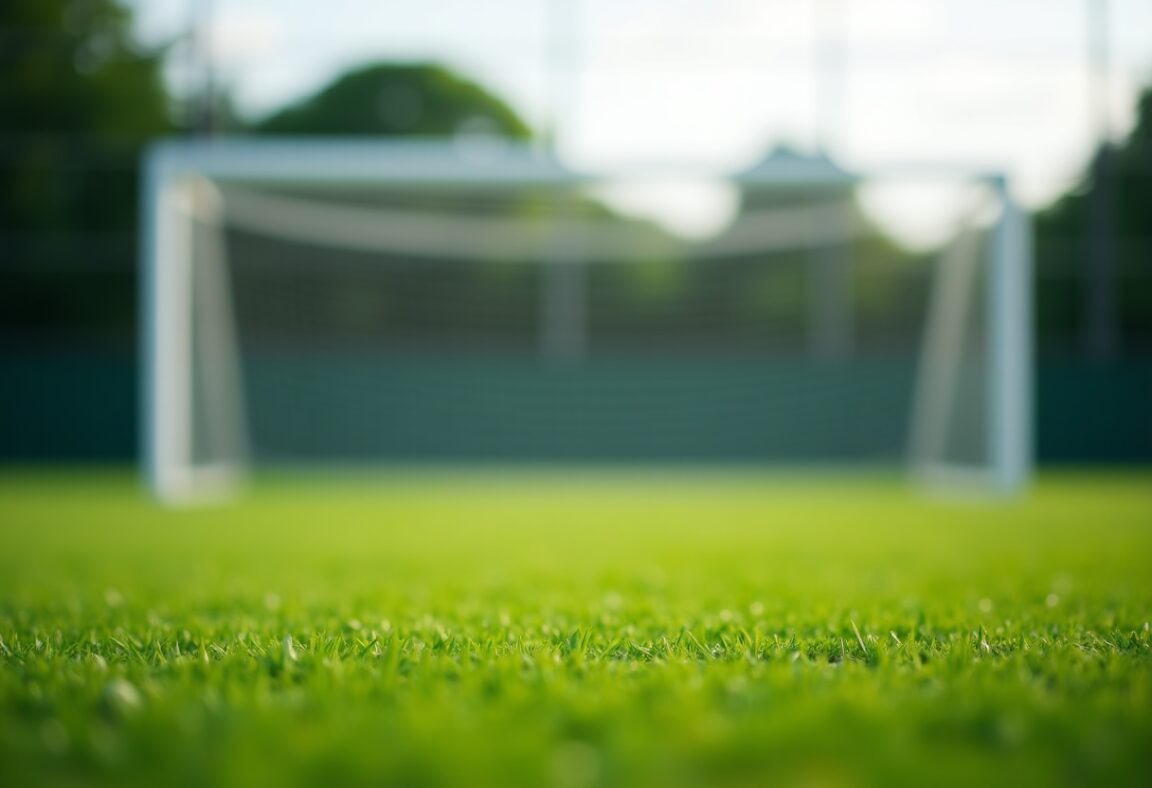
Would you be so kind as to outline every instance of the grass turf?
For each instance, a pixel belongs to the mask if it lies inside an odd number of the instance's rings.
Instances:
[[[1004,506],[920,501],[896,484],[690,474],[591,476],[385,476],[370,484],[266,484],[235,507],[164,512],[141,500],[127,474],[0,474],[0,784],[234,785],[691,785],[1145,784],[1152,764],[1152,479],[1148,475],[1048,476],[1027,500]]]

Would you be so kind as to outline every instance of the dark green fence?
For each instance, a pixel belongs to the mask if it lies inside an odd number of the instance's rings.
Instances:
[[[327,374],[346,376],[339,383],[268,361],[254,380],[261,401],[282,402],[279,413],[262,408],[252,415],[254,432],[268,436],[262,443],[284,458],[309,452],[333,456],[357,447],[363,457],[390,445],[392,458],[587,459],[688,459],[768,461],[782,457],[819,457],[822,446],[810,430],[833,435],[859,459],[891,457],[893,436],[907,419],[907,366],[898,362],[869,362],[870,370],[844,368],[803,372],[808,384],[798,390],[786,365],[756,365],[734,360],[599,364],[589,375],[561,369],[539,375],[510,361],[494,362],[480,379],[469,365],[409,361],[389,369],[331,368]],[[138,396],[134,356],[126,351],[0,350],[0,461],[131,461],[136,457]],[[1044,463],[1152,463],[1152,358],[1098,364],[1049,358],[1038,365],[1036,402],[1038,458]],[[831,409],[828,396],[843,401],[847,386],[861,406],[857,413]],[[378,401],[372,423],[362,421],[364,396]],[[357,408],[343,408],[332,392],[353,392]],[[662,408],[668,419],[653,418],[652,408]],[[480,393],[468,381],[488,380]]]

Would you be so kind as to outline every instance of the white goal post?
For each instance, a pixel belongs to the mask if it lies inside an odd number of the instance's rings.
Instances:
[[[904,165],[850,173],[818,160],[782,157],[733,176],[673,166],[642,166],[605,173],[579,173],[531,148],[508,144],[470,153],[449,141],[255,139],[165,140],[148,150],[144,167],[141,232],[141,452],[147,487],[162,501],[178,504],[228,496],[249,468],[251,453],[243,368],[223,226],[232,225],[302,243],[355,251],[417,251],[430,245],[462,257],[480,239],[508,255],[541,258],[542,262],[609,261],[631,242],[608,222],[591,218],[570,222],[565,236],[538,237],[492,217],[455,220],[450,233],[437,216],[315,200],[281,192],[300,186],[375,186],[462,189],[513,187],[566,190],[620,176],[651,180],[720,177],[743,188],[859,187],[884,179],[948,178],[982,187],[995,207],[942,250],[927,300],[906,432],[906,460],[913,476],[930,484],[1012,493],[1027,486],[1032,466],[1031,244],[1028,223],[1003,174],[931,165]],[[778,206],[753,214],[728,233],[696,243],[693,253],[723,257],[802,245],[817,226],[831,241],[849,244],[854,231],[833,208],[811,205],[801,208]],[[583,354],[584,286],[576,265],[551,265],[543,283],[542,348],[558,357]],[[982,456],[977,462],[948,456],[964,361],[965,325],[979,322]],[[214,447],[209,458],[199,457],[193,447],[194,431]],[[824,330],[824,344],[836,348],[835,322]],[[226,198],[216,183],[230,183]]]

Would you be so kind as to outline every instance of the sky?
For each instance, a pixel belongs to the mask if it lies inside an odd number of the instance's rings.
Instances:
[[[1107,5],[1108,69],[1094,81],[1088,58],[1088,6],[1093,0],[485,0],[135,0],[139,34],[149,43],[176,39],[198,18],[210,20],[209,52],[220,77],[244,114],[255,117],[314,90],[345,69],[368,60],[436,60],[457,68],[510,102],[536,128],[555,128],[559,154],[576,166],[597,169],[632,162],[666,161],[729,169],[748,166],[777,144],[826,152],[848,168],[877,168],[893,162],[921,161],[1002,170],[1010,174],[1017,194],[1029,205],[1041,205],[1073,183],[1101,132],[1120,138],[1131,126],[1135,98],[1141,85],[1152,84],[1152,4],[1145,0],[1110,0]],[[703,232],[722,220],[731,197],[713,183],[685,183],[636,200]],[[957,209],[956,196],[922,189],[873,193],[874,209],[907,218],[909,240],[929,240],[942,230],[925,217]],[[176,88],[187,83],[197,56],[176,49],[168,73]],[[1106,118],[1093,109],[1096,95],[1104,98]]]

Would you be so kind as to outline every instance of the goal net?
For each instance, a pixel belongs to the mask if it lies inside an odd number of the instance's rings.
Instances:
[[[779,155],[742,174],[706,176],[658,167],[599,174],[577,173],[526,148],[504,147],[477,154],[445,142],[238,141],[161,143],[149,154],[144,208],[143,358],[145,463],[150,487],[166,502],[184,502],[227,494],[252,468],[430,462],[745,462],[821,468],[900,468],[931,484],[1008,492],[1022,488],[1029,472],[1029,254],[1025,225],[1001,177],[926,168],[851,175],[822,160]],[[949,182],[961,196],[939,244],[910,246],[868,209],[868,190],[924,179]],[[706,198],[687,209],[675,197],[691,179],[707,181]]]

